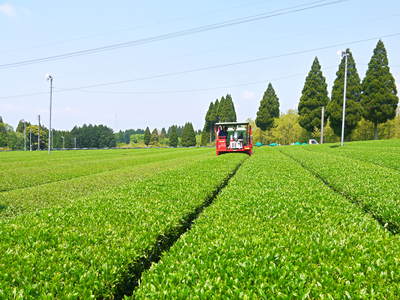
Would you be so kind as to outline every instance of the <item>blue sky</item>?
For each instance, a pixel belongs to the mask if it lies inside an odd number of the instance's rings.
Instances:
[[[48,94],[13,98],[9,96],[49,91],[45,73],[54,74],[55,90],[147,77],[264,57],[272,56],[387,35],[400,32],[400,0],[350,0],[342,3],[182,37],[90,55],[14,68],[0,69],[0,114],[6,122],[15,126],[21,118],[35,123],[39,113],[47,127],[48,121]],[[55,93],[53,128],[70,129],[76,124],[90,123],[105,124],[115,129],[151,127],[159,128],[192,121],[197,129],[203,126],[204,115],[210,102],[228,93],[232,94],[239,120],[254,118],[261,98],[268,82],[272,83],[280,99],[281,111],[296,108],[306,75],[316,55],[320,60],[330,92],[339,60],[337,47],[295,55],[281,57],[251,63],[107,86]],[[0,65],[144,38],[303,4],[314,1],[273,0],[167,1],[74,1],[11,1],[0,1]],[[349,45],[356,60],[359,73],[363,77],[377,40]],[[387,48],[392,72],[400,87],[400,36],[382,38]]]

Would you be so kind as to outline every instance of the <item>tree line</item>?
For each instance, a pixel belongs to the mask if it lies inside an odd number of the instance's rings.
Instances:
[[[143,138],[145,146],[158,146],[163,144],[172,147],[178,147],[178,145],[185,147],[189,147],[196,146],[196,132],[191,122],[187,122],[184,126],[173,125],[169,127],[167,132],[164,127],[159,134],[156,128],[151,131],[148,126],[145,130]],[[160,143],[162,138],[164,138],[164,143]]]
[[[230,94],[227,94],[224,98],[224,96],[220,99],[216,99],[215,102],[211,102],[205,117],[205,123],[202,131],[201,138],[201,145],[206,145],[214,141],[215,139],[214,127],[216,123],[221,122],[237,122],[237,117],[233,100]]]
[[[52,148],[64,149],[79,148],[107,148],[116,146],[116,138],[112,129],[104,125],[88,125],[84,124],[83,126],[76,126],[71,130],[52,130]],[[0,116],[0,148],[27,150],[48,149],[49,131],[45,126],[32,124],[29,122],[21,120],[18,124],[15,132],[11,126],[3,122],[3,120]]]
[[[195,130],[191,122],[188,122],[182,126],[178,125],[171,125],[167,130],[163,127],[159,132],[155,127],[151,132],[148,126],[146,129],[130,129],[114,133],[112,129],[104,125],[91,125],[76,126],[71,130],[52,130],[52,148],[57,149],[92,148],[107,148],[119,146],[154,146],[187,147],[196,146],[198,138],[202,131]],[[29,150],[48,149],[48,142],[49,130],[45,126],[32,124],[29,122],[21,120],[15,130],[8,124],[4,123],[0,115],[0,149],[24,150],[25,149]]]
[[[327,126],[327,135],[331,134],[329,130],[337,137],[341,136],[346,55],[347,57],[347,80],[345,122],[345,139],[349,140],[357,128],[361,126],[365,128],[368,123],[372,124],[373,138],[378,139],[380,125],[392,120],[396,117],[398,102],[397,92],[394,78],[390,71],[386,50],[383,42],[379,40],[375,48],[367,70],[366,75],[362,81],[358,74],[354,57],[349,48],[345,52],[338,68],[331,95],[329,99],[326,80],[323,75],[319,61],[316,57],[306,78],[298,106],[298,117],[294,117],[295,111],[288,112],[288,120],[296,118],[298,123],[305,131],[306,138],[318,136],[320,130],[322,119],[321,111],[323,107],[327,109],[324,118],[324,122]],[[270,83],[260,103],[255,121],[255,125],[262,131],[276,129],[280,125],[276,119],[280,118],[279,99]]]
[[[156,128],[151,130],[148,126],[144,129],[135,129],[137,130],[129,129],[124,131],[120,131],[116,133],[117,144],[122,147],[131,146],[143,147],[160,146],[179,147],[177,146],[187,147],[196,146],[197,142],[197,136],[202,132],[195,130],[191,122],[186,122],[183,126],[177,125],[170,125],[167,130],[163,127],[160,131]]]
[[[400,136],[400,120],[395,119],[398,103],[397,91],[394,78],[390,71],[386,50],[383,42],[379,40],[373,52],[365,77],[361,80],[356,67],[356,63],[351,51],[347,49],[340,63],[332,89],[331,98],[328,94],[327,85],[317,56],[313,62],[311,68],[305,80],[297,110],[281,115],[279,99],[271,83],[269,83],[263,95],[253,124],[254,128],[254,140],[264,142],[280,141],[284,143],[297,139],[305,141],[312,137],[319,137],[322,118],[321,111],[323,106],[326,110],[324,118],[326,141],[335,141],[341,134],[342,112],[345,74],[347,78],[345,130],[345,140],[368,139],[382,137],[388,138]],[[70,131],[52,130],[52,137],[53,148],[95,148],[114,147],[122,144],[144,146],[168,146],[173,147],[182,146],[186,147],[211,144],[215,140],[214,125],[219,122],[237,122],[237,117],[232,95],[228,94],[210,103],[205,116],[203,130],[195,132],[192,123],[188,122],[183,126],[172,125],[167,129],[130,129],[113,133],[112,129],[103,125],[84,125],[80,127],[76,126]],[[0,118],[0,148],[23,149],[26,141],[35,150],[39,148],[43,149],[48,146],[48,129],[42,125],[35,125],[21,120],[15,131]],[[345,62],[347,56],[347,74],[345,70]]]

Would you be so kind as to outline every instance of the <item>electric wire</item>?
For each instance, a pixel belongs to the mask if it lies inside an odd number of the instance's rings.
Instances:
[[[276,10],[271,12],[258,14],[229,20],[221,22],[169,33],[140,39],[93,48],[70,52],[62,54],[32,59],[24,60],[12,63],[0,64],[0,69],[7,69],[45,62],[62,60],[79,56],[87,55],[129,47],[132,47],[179,37],[191,35],[223,28],[257,21],[279,16],[300,12],[317,8],[329,6],[349,1],[351,0],[336,0],[332,1],[321,0]]]
[[[164,73],[154,75],[123,80],[98,83],[76,87],[66,88],[54,89],[54,93],[61,93],[95,88],[100,87],[118,85],[142,81],[157,79],[188,74],[217,69],[225,68],[234,66],[254,63],[264,61],[299,55],[310,53],[342,47],[346,47],[353,45],[385,38],[391,38],[400,36],[400,32],[395,33],[357,40],[347,42],[343,42],[304,50],[294,51],[276,55],[255,58],[223,64],[213,65],[180,71]],[[6,99],[27,97],[47,94],[47,92],[38,92],[34,93],[31,93],[0,97],[0,99]]]

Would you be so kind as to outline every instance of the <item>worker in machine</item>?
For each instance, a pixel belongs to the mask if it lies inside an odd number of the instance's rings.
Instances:
[[[242,149],[243,147],[243,134],[241,131],[238,136],[237,143],[238,141],[238,148]]]
[[[226,126],[222,128],[219,132],[219,137],[227,137],[228,133],[227,131],[227,127]]]

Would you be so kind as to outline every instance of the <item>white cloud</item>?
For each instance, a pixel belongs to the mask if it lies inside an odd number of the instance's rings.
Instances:
[[[251,91],[246,90],[242,93],[242,97],[246,100],[249,100],[254,99],[255,95],[255,93]]]
[[[16,16],[16,11],[14,6],[8,3],[3,3],[5,4],[0,4],[0,13],[5,15],[9,17],[13,17]]]

